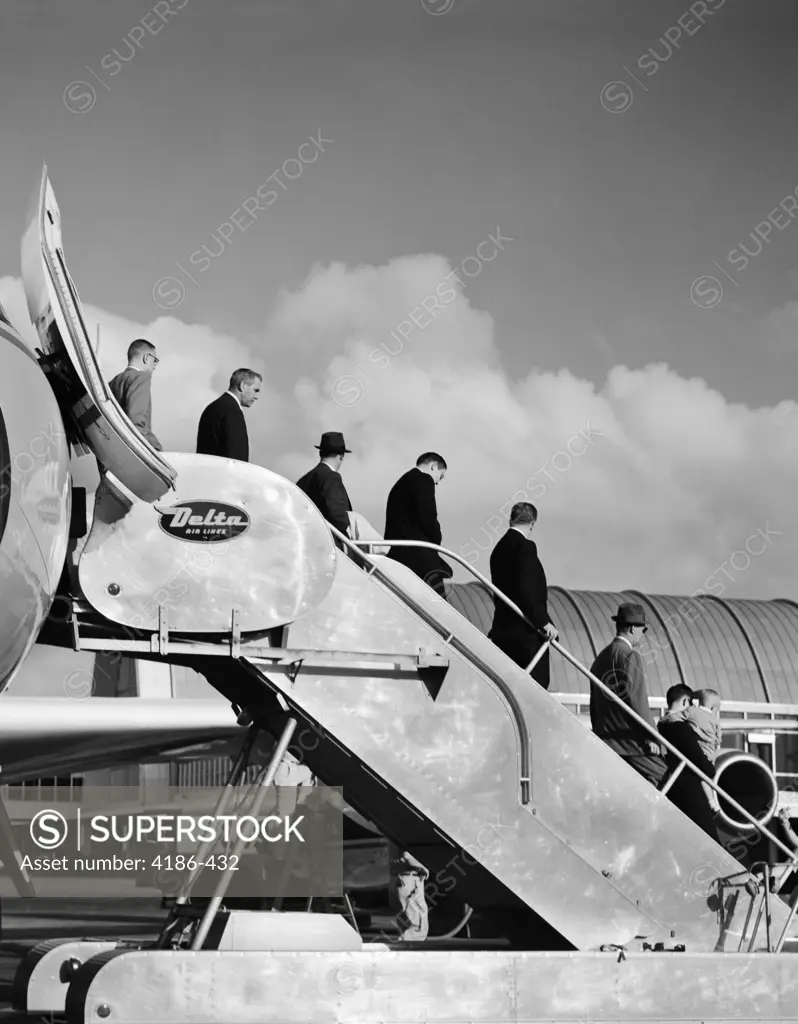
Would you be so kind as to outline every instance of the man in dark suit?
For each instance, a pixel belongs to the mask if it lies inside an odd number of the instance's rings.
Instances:
[[[213,455],[245,462],[249,462],[249,451],[248,432],[243,410],[250,407],[258,398],[263,377],[252,369],[240,368],[231,375],[228,391],[210,403],[203,412],[199,421],[197,439],[197,453]]]
[[[315,504],[326,520],[347,536],[350,536],[350,522],[348,513],[353,509],[340,474],[340,469],[346,453],[351,453],[346,447],[342,433],[336,432],[327,432],[322,435],[320,444],[315,446],[319,451],[320,462],[297,481],[297,485]],[[336,539],[336,543],[342,548],[341,542]]]
[[[647,629],[644,608],[638,604],[622,604],[612,618],[616,625],[616,635],[613,641],[599,653],[591,668],[592,674],[598,678],[629,707],[654,729],[654,723],[649,704],[642,658],[638,650]],[[661,747],[653,737],[625,711],[624,707],[605,694],[596,684],[591,682],[590,716],[593,732],[640,774],[655,786],[659,785],[666,770],[666,764],[661,755]]]
[[[500,599],[494,599],[494,618],[489,638],[517,664],[526,669],[547,638],[556,640],[558,633],[548,614],[546,577],[531,535],[537,520],[537,510],[530,502],[519,502],[511,508],[508,532],[497,543],[490,557],[490,570],[493,584],[518,606],[533,626],[528,625]],[[549,653],[547,649],[532,670],[532,677],[547,690],[550,682]]]
[[[441,545],[442,536],[437,514],[435,489],[444,479],[447,468],[445,460],[439,454],[430,452],[419,457],[415,467],[404,474],[392,487],[387,500],[386,513],[385,538],[389,540],[417,540]],[[392,547],[388,556],[406,566],[423,579],[445,600],[444,580],[453,576],[451,568],[435,551],[426,548]]]
[[[686,713],[695,694],[686,684],[680,683],[669,688],[666,695],[667,711],[657,724],[660,734],[710,778],[714,778],[715,766],[701,748],[696,731],[687,720]],[[710,801],[701,781],[692,771],[684,767],[666,793],[670,800],[717,842],[719,838]],[[681,763],[674,753],[666,750],[665,757],[667,772],[660,782],[658,788],[662,789]]]
[[[128,366],[109,381],[109,387],[115,399],[133,424],[154,449],[162,452],[162,445],[151,429],[151,377],[159,362],[154,344],[144,339],[137,339],[130,344],[127,352]]]

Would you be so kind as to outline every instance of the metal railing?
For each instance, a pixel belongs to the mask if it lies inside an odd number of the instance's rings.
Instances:
[[[629,717],[647,732],[657,744],[675,756],[679,764],[660,792],[666,794],[678,775],[685,769],[689,770],[739,813],[751,825],[789,857],[786,875],[798,869],[798,851],[792,850],[736,801],[680,751],[588,669],[555,640],[547,638],[524,614],[519,607],[497,588],[482,574],[455,552],[430,542],[416,541],[366,540],[352,540],[329,524],[332,533],[348,546],[357,550],[360,557],[365,559],[371,567],[370,575],[379,570],[379,565],[360,548],[389,547],[408,547],[429,549],[456,561],[469,571],[497,598],[516,613],[526,625],[544,640],[532,664],[536,663],[549,645],[559,653],[606,695],[625,710]],[[394,580],[390,580],[393,586],[403,590]],[[410,595],[402,594],[413,603]]]
[[[771,893],[775,895],[779,893],[789,872],[789,868],[779,876],[778,869],[786,866],[782,863],[775,863],[767,861],[758,861],[751,865],[752,875],[758,867],[762,869],[763,879],[763,893],[758,908],[754,927],[747,952],[753,952],[764,909],[766,928],[766,944],[768,952],[781,953],[791,924],[798,909],[798,887],[793,893],[789,904],[790,908],[787,920],[778,939],[774,941],[772,933],[773,927]],[[747,928],[755,906],[754,901],[751,902],[741,936],[738,951],[741,951],[747,937]]]
[[[331,534],[349,548],[354,549],[357,558],[366,562],[369,567],[366,574],[379,576],[385,585],[419,616],[428,626],[439,634],[446,645],[451,646],[469,659],[492,683],[500,693],[509,711],[517,738],[519,750],[521,803],[526,806],[532,799],[531,751],[530,738],[522,708],[512,687],[473,650],[469,644],[444,627],[398,583],[381,570],[380,566],[371,556],[360,550],[359,544],[377,546],[386,543],[378,541],[354,542],[335,527],[328,523]]]

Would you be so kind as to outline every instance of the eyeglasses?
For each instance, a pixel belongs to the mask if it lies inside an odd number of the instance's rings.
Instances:
[[[158,357],[151,353],[148,353],[150,359],[157,365],[160,361]]]

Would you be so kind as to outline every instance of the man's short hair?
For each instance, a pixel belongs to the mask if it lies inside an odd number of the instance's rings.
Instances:
[[[231,390],[239,389],[242,384],[252,384],[256,380],[262,381],[262,375],[255,371],[245,368],[240,368],[233,372],[230,379],[229,388]]]
[[[679,683],[670,687],[666,693],[666,702],[669,707],[685,696],[690,700],[696,695],[691,687],[683,683]]]
[[[145,339],[135,339],[129,346],[127,352],[127,358],[129,363],[140,356],[143,356],[151,352],[155,352],[155,346],[150,342]]]
[[[720,699],[720,695],[715,689],[706,688],[695,692],[694,696],[698,699],[701,706],[706,706],[711,703],[713,697]]]
[[[434,452],[428,452],[420,455],[416,462],[416,467],[421,467],[427,465],[431,465],[446,471],[448,467],[442,456]]]
[[[536,522],[538,515],[536,507],[532,504],[528,502],[518,502],[512,508],[510,514],[510,526],[519,525],[523,525]]]

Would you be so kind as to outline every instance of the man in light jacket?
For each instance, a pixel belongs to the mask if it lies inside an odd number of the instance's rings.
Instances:
[[[109,381],[109,387],[115,399],[136,428],[155,450],[162,451],[162,445],[151,429],[152,404],[151,399],[151,377],[159,362],[154,345],[145,339],[137,339],[130,344],[127,354],[128,366]]]

